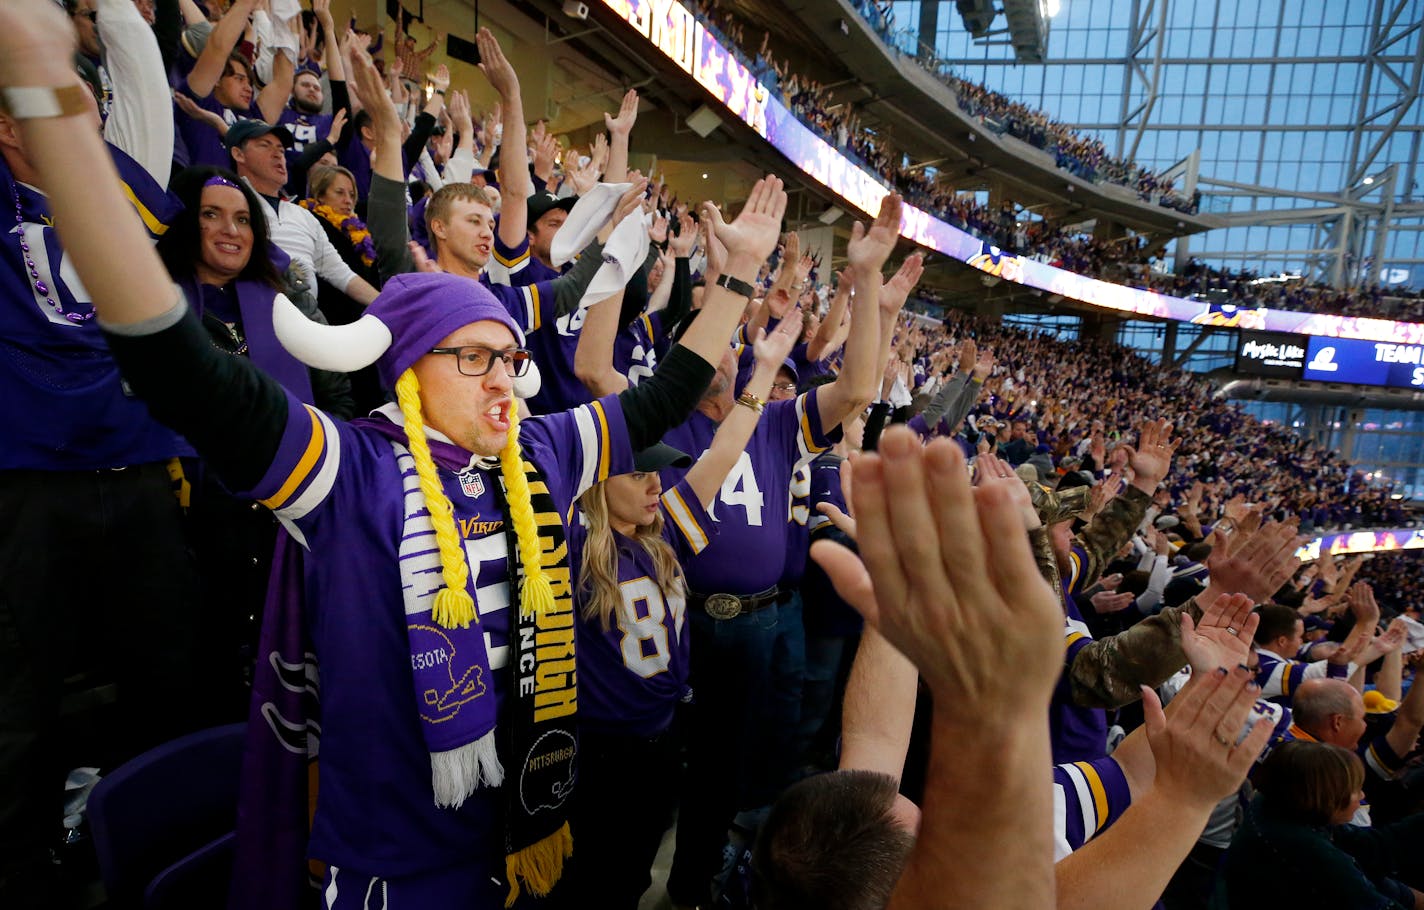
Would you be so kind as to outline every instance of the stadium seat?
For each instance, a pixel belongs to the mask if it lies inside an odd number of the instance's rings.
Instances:
[[[230,880],[237,797],[245,724],[233,724],[201,731],[166,743],[130,761],[101,779],[90,796],[88,810],[102,880],[111,900],[118,906],[141,906],[149,910],[222,906]]]

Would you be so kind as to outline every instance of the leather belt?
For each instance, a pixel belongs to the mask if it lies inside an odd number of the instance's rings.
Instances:
[[[755,612],[780,602],[781,592],[778,587],[774,586],[764,591],[748,595],[738,595],[722,593],[706,594],[691,592],[687,595],[690,606],[701,610],[714,619],[729,620],[743,614]]]

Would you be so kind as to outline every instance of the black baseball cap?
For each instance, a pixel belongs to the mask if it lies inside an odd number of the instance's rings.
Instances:
[[[634,455],[634,469],[639,472],[654,472],[666,467],[674,467],[685,468],[690,467],[693,461],[689,454],[660,442],[638,451]]]
[[[230,126],[224,138],[225,146],[229,149],[240,146],[247,141],[271,134],[275,134],[286,148],[291,148],[294,143],[294,139],[291,133],[284,127],[272,125],[260,120],[252,119],[241,119]]]
[[[527,224],[531,229],[542,216],[556,209],[561,209],[566,212],[571,211],[577,201],[577,196],[558,198],[552,193],[546,191],[532,196],[528,199],[527,206],[528,217]]]

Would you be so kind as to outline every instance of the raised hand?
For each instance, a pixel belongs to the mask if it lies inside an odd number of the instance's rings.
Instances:
[[[591,164],[594,168],[597,175],[601,175],[609,160],[610,151],[607,138],[605,133],[599,133],[595,138],[590,152]]]
[[[992,454],[983,454],[976,457],[974,485],[979,488],[991,488],[1002,487],[1001,495],[1014,504],[1023,519],[1026,530],[1034,530],[1042,527],[1042,520],[1034,506],[1028,488],[1015,472],[1011,465]]]
[[[173,91],[174,102],[186,116],[205,123],[218,131],[219,135],[225,135],[227,130],[226,120],[221,115],[200,106],[185,93],[180,91]]]
[[[902,200],[898,194],[891,193],[883,197],[877,216],[868,229],[860,221],[854,224],[851,237],[847,244],[846,254],[849,266],[858,272],[880,272],[898,240],[902,214]]]
[[[640,176],[635,172],[631,172],[632,185],[620,198],[610,222],[615,226],[621,223],[623,219],[641,210],[642,201],[647,185],[647,179]]]
[[[1135,448],[1129,445],[1124,446],[1130,466],[1134,473],[1133,485],[1150,495],[1154,493],[1158,484],[1165,478],[1170,468],[1172,456],[1180,440],[1171,440],[1172,424],[1163,420],[1145,422],[1139,430],[1139,445]]]
[[[448,90],[451,80],[449,69],[446,64],[440,64],[433,72],[428,75],[428,80],[437,93],[444,92]]]
[[[996,363],[996,359],[992,351],[986,349],[978,354],[972,372],[972,378],[982,383],[992,374]]]
[[[1037,570],[1021,513],[1000,483],[977,489],[970,487],[964,459],[955,443],[939,439],[924,447],[910,430],[894,426],[884,433],[878,453],[862,455],[854,461],[853,499],[861,556],[827,540],[814,543],[811,554],[827,572],[839,592],[888,640],[915,663],[934,693],[936,716],[950,724],[971,726],[1045,709],[1061,666],[1063,617],[1057,599]]]
[[[1363,624],[1373,627],[1379,622],[1380,609],[1374,597],[1372,586],[1365,582],[1361,582],[1351,586],[1348,593],[1348,600],[1350,609],[1354,616],[1357,624]]]
[[[605,113],[604,117],[606,129],[611,133],[625,135],[629,133],[636,122],[639,98],[636,89],[629,89],[622,99],[619,111],[616,116]]]
[[[455,91],[450,94],[448,112],[456,130],[462,138],[473,140],[473,121],[468,93],[461,91]]]
[[[543,120],[536,127],[536,133],[534,137],[534,150],[532,161],[534,173],[546,182],[550,181],[553,175],[560,148],[557,138],[553,135],[543,130]]]
[[[440,273],[444,270],[434,261],[429,258],[424,248],[418,243],[414,241],[408,241],[408,248],[411,254],[413,263],[417,272],[430,273]]]
[[[853,541],[857,539],[857,525],[855,519],[833,503],[822,502],[817,504],[817,510],[828,518],[834,526]],[[843,501],[850,507],[853,501],[853,460],[859,456],[859,452],[852,452],[846,460],[841,462],[838,472]]]
[[[697,227],[690,215],[684,213],[678,217],[679,233],[670,238],[669,249],[675,258],[685,258],[690,257],[697,241]]]
[[[337,143],[345,127],[348,120],[348,109],[345,107],[340,107],[334,114],[327,136],[327,141],[333,145]]]
[[[907,257],[893,277],[884,283],[881,290],[878,303],[882,313],[891,315],[898,314],[909,295],[918,283],[923,273],[923,255],[917,252]]]
[[[655,214],[647,229],[650,241],[656,244],[661,244],[667,241],[668,235],[669,222],[667,218],[660,214]]]
[[[970,373],[974,368],[978,355],[977,343],[971,338],[967,338],[960,347],[958,353],[958,372],[963,373]],[[943,355],[940,365],[950,359],[950,352],[946,351],[936,355],[937,360]]]
[[[349,87],[371,119],[373,132],[379,137],[384,129],[395,129],[398,119],[394,99],[388,94],[380,74],[370,57],[363,48],[353,44],[351,50]]]
[[[504,54],[497,40],[488,28],[481,28],[476,35],[476,43],[480,56],[479,68],[504,103],[519,96],[520,86],[515,70]]]
[[[1296,535],[1294,522],[1279,523],[1271,522],[1254,532],[1227,536],[1219,531],[1213,531],[1210,541],[1213,549],[1206,560],[1209,576],[1207,596],[1213,598],[1222,594],[1242,593],[1256,603],[1268,601],[1294,573],[1300,564],[1295,554],[1302,540]]]
[[[1251,599],[1240,594],[1220,596],[1203,610],[1200,622],[1195,623],[1184,610],[1181,616],[1181,638],[1183,650],[1195,674],[1207,674],[1221,667],[1230,667],[1247,662],[1256,629],[1259,623],[1259,615],[1253,612]]]
[[[1142,686],[1146,733],[1156,766],[1153,788],[1173,801],[1199,806],[1214,805],[1238,788],[1264,747],[1272,732],[1272,724],[1257,721],[1243,739],[1240,734],[1260,691],[1248,669],[1234,665],[1230,668],[1196,673],[1164,712],[1156,694],[1150,687]]]
[[[717,239],[725,245],[729,261],[742,260],[742,266],[750,265],[752,269],[758,268],[774,249],[780,233],[781,221],[786,209],[786,195],[780,178],[768,175],[754,185],[742,210],[731,224],[725,222],[717,208],[708,204],[703,207],[703,218],[708,220]]]
[[[793,308],[770,334],[763,329],[759,330],[758,337],[753,343],[753,354],[757,365],[774,371],[781,366],[789,355],[798,338],[800,325],[800,308]]]
[[[591,191],[596,185],[600,175],[599,166],[591,153],[587,161],[580,165],[576,158],[571,165],[567,158],[565,170],[573,184],[577,194],[581,196]]]
[[[1096,613],[1101,614],[1107,614],[1121,611],[1133,605],[1137,597],[1130,592],[1117,593],[1106,591],[1101,591],[1091,596],[1090,601]]]

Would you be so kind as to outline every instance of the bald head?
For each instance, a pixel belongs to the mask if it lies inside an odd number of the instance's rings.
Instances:
[[[1339,679],[1313,679],[1303,682],[1296,692],[1292,704],[1293,722],[1318,740],[1354,750],[1365,728],[1365,710],[1362,695],[1346,681]]]

